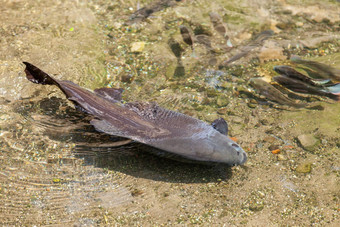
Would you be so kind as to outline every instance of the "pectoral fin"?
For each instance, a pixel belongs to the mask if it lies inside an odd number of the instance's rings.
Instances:
[[[228,135],[228,125],[226,121],[222,118],[217,118],[219,119],[214,120],[211,125],[212,125],[212,127],[222,134],[227,135]]]

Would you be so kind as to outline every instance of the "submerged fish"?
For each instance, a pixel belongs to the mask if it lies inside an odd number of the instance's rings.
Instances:
[[[71,101],[82,110],[95,117],[90,123],[94,126],[96,130],[112,135],[128,138],[141,143],[146,144],[158,150],[179,156],[187,159],[205,163],[224,163],[230,165],[239,165],[246,162],[247,156],[243,149],[226,135],[227,130],[226,123],[221,120],[215,121],[213,126],[199,120],[183,114],[165,109],[160,107],[154,103],[144,103],[138,102],[122,104],[117,98],[117,89],[103,88],[97,89],[93,92],[83,88],[73,82],[55,79],[30,63],[24,62],[26,66],[25,71],[28,80],[34,83],[46,85],[56,85],[67,97]]]
[[[189,30],[186,26],[182,25],[180,25],[179,28],[180,28],[180,32],[182,36],[183,41],[187,44],[191,46],[192,50],[193,48],[193,40]]]
[[[313,79],[303,74],[288,66],[283,65],[281,66],[275,66],[274,69],[277,73],[284,75],[291,78],[296,79],[311,85],[314,86],[322,86],[329,82],[330,82],[330,80],[326,80],[322,79],[323,80]]]
[[[151,16],[152,14],[162,10],[169,7],[175,6],[180,0],[161,0],[153,2],[151,4],[139,9],[132,14],[129,19],[126,23],[129,24],[139,23],[140,22]]]
[[[183,49],[181,46],[175,39],[171,38],[168,40],[168,44],[171,50],[174,54],[176,57],[177,58],[181,58],[181,56],[184,50]]]
[[[272,30],[266,30],[255,36],[255,37],[249,44],[241,48],[241,51],[224,62],[223,61],[222,65],[227,65],[247,55],[254,49],[257,47],[258,47],[262,46],[264,41],[271,37],[274,33]]]
[[[332,79],[338,81],[340,81],[340,69],[337,69],[325,64],[319,62],[307,60],[304,60],[297,56],[292,56],[290,60],[294,62],[308,67],[318,72],[320,77],[326,79]]]
[[[228,41],[229,40],[229,36],[227,34],[227,30],[224,24],[222,19],[218,13],[214,12],[210,12],[209,15],[211,21],[215,30],[223,37]]]
[[[299,108],[306,107],[306,104],[302,103],[298,103],[288,97],[279,90],[273,86],[262,79],[260,78],[251,78],[249,82],[253,87],[259,91],[259,93],[263,95],[270,100],[279,103],[279,104],[291,106]]]
[[[295,92],[314,95],[323,96],[330,98],[336,101],[340,101],[340,95],[329,92],[327,90],[316,87],[299,80],[294,79],[289,77],[280,75],[281,76],[277,76],[273,77],[274,81],[275,81],[281,85]]]

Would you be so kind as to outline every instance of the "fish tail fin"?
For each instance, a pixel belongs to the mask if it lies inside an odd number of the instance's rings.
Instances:
[[[58,85],[57,81],[50,76],[46,73],[41,70],[35,66],[27,62],[23,62],[23,65],[24,63],[26,67],[25,70],[26,76],[28,80],[34,83],[45,85]]]

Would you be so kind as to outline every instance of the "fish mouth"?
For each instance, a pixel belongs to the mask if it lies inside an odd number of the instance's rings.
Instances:
[[[247,155],[244,151],[242,154],[242,156],[243,156],[239,164],[241,165],[245,163],[247,160]]]
[[[233,165],[240,165],[244,164],[247,160],[247,156],[246,152],[237,144],[235,143],[231,143],[229,144],[233,147],[237,154],[238,158],[239,161]]]

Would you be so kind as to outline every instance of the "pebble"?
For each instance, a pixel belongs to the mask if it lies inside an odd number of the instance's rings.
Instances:
[[[282,154],[278,154],[277,156],[277,160],[280,161],[284,161],[288,160],[286,156]]]
[[[302,147],[303,148],[308,151],[312,151],[320,144],[320,140],[317,139],[317,138],[310,134],[304,134],[297,137],[298,141]]]
[[[287,59],[287,55],[286,57],[283,52],[283,48],[278,46],[277,45],[275,42],[271,41],[267,41],[265,45],[265,46],[262,47],[259,54],[258,55],[260,62],[262,63],[269,60],[276,59],[283,60]]]
[[[309,162],[305,162],[307,163],[302,163],[297,166],[295,170],[296,172],[301,173],[310,173],[312,168],[311,163]]]
[[[219,107],[224,107],[228,105],[229,103],[229,99],[228,101],[227,97],[223,96],[218,96],[216,101],[216,105]]]
[[[145,46],[145,42],[134,42],[133,44],[132,42],[131,48],[131,52],[142,52],[144,50]]]

